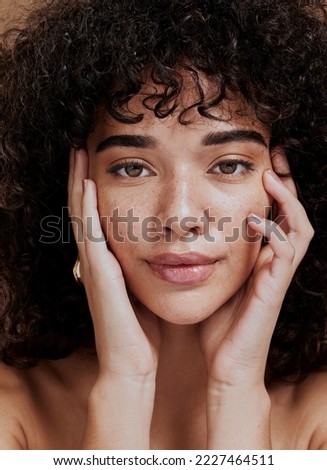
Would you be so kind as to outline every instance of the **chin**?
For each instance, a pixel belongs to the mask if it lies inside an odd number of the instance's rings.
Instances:
[[[169,323],[177,325],[194,325],[199,323],[206,319],[207,317],[200,316],[198,315],[194,315],[193,317],[188,314],[182,315],[178,314],[173,316],[161,315],[154,312],[155,316],[156,315],[163,320]]]
[[[177,303],[173,301],[160,302],[154,305],[147,303],[146,308],[152,312],[153,314],[167,322],[178,325],[191,325],[199,323],[203,321],[213,314],[225,301],[205,304],[202,298],[200,302],[192,302],[190,303],[186,301]]]

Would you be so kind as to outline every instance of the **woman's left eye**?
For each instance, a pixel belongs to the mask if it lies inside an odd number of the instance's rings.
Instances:
[[[228,177],[230,175],[234,177],[237,176],[241,176],[244,172],[254,170],[254,165],[250,162],[245,160],[235,159],[229,159],[227,160],[221,160],[211,168],[209,172],[215,174],[220,174]]]
[[[147,176],[153,175],[153,171],[137,161],[126,161],[113,166],[105,171],[108,173],[113,174],[117,176],[128,178],[146,177]]]

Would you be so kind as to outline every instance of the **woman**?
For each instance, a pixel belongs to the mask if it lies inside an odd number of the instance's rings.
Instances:
[[[2,221],[3,268],[2,355],[0,420],[7,433],[1,437],[1,448],[54,449],[58,448],[127,449],[327,448],[325,409],[326,320],[322,221],[326,140],[326,13],[323,3],[284,1],[158,1],[97,1],[53,2],[32,15],[24,29],[7,37],[5,60]],[[68,208],[78,250],[70,236],[65,205],[68,174]],[[76,284],[70,272],[78,251],[74,272]]]

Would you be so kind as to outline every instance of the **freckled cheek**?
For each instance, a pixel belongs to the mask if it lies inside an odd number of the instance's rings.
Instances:
[[[115,245],[117,241],[121,244],[124,239],[125,243],[131,242],[135,245],[136,242],[141,241],[144,229],[148,227],[154,227],[159,230],[158,223],[152,222],[154,212],[151,207],[151,199],[135,198],[132,200],[123,193],[111,195],[109,191],[100,189],[98,192],[98,208],[101,219],[102,229],[111,245]]]
[[[257,195],[245,195],[241,198],[230,198],[229,200],[225,200],[222,204],[213,205],[210,210],[210,215],[214,215],[215,221],[218,221],[218,227],[220,231],[224,226],[224,231],[232,231],[234,227],[241,227],[246,221],[249,214],[253,212],[262,217],[267,217],[270,209],[271,201],[265,192],[261,192]]]
[[[258,216],[266,218],[268,217],[270,213],[273,200],[273,199],[262,187],[262,191],[260,191],[260,193],[254,195],[251,201],[251,208],[250,212],[255,212]]]
[[[238,203],[239,210],[242,211],[245,217],[249,215],[252,211],[261,217],[266,217],[270,209],[272,203],[272,199],[269,195],[265,190],[263,186],[262,181],[258,181],[256,185],[250,187],[248,191],[244,192],[243,196],[239,198]]]
[[[115,256],[119,262],[123,271],[126,281],[133,278],[143,253],[145,244],[144,237],[144,231],[142,223],[149,215],[138,208],[138,206],[133,206],[129,200],[122,197],[118,200],[112,199],[107,199],[103,202],[99,202],[99,213],[106,215],[100,219],[106,223],[102,223],[102,228],[108,243],[109,248]]]
[[[263,218],[267,209],[269,201],[264,199],[250,197],[230,207],[229,217],[226,216],[226,221],[224,224],[221,221],[217,237],[223,240],[223,245],[228,257],[232,271],[229,273],[235,272],[241,278],[246,279],[254,265],[262,245],[262,236],[258,234],[255,230],[250,228],[246,219],[252,211]]]
[[[236,197],[225,200],[223,204],[212,205],[210,211],[210,215],[213,216],[214,225],[219,234],[220,237],[223,236],[225,241],[227,241],[239,239],[239,235],[245,241],[256,235],[254,231],[248,227],[247,220],[248,215],[253,212],[262,217],[267,217],[269,213],[271,201],[267,194],[263,189],[251,194],[251,192],[240,197]]]

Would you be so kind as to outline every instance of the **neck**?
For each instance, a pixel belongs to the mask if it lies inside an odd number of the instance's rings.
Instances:
[[[160,320],[161,341],[159,369],[165,370],[166,366],[168,373],[172,374],[172,371],[176,371],[177,376],[190,373],[190,367],[193,363],[193,371],[197,364],[200,368],[204,365],[202,352],[201,351],[198,338],[200,325],[199,324],[191,325],[178,325],[169,323],[163,320]]]
[[[154,446],[158,448],[162,445],[166,448],[170,448],[177,443],[184,448],[201,448],[204,444],[205,434],[202,423],[205,427],[206,379],[206,368],[198,341],[198,335],[199,325],[176,325],[160,320],[161,330],[161,342],[160,357],[157,375],[157,379],[155,405],[153,417],[153,436],[161,436]],[[163,436],[166,436],[163,443]]]

